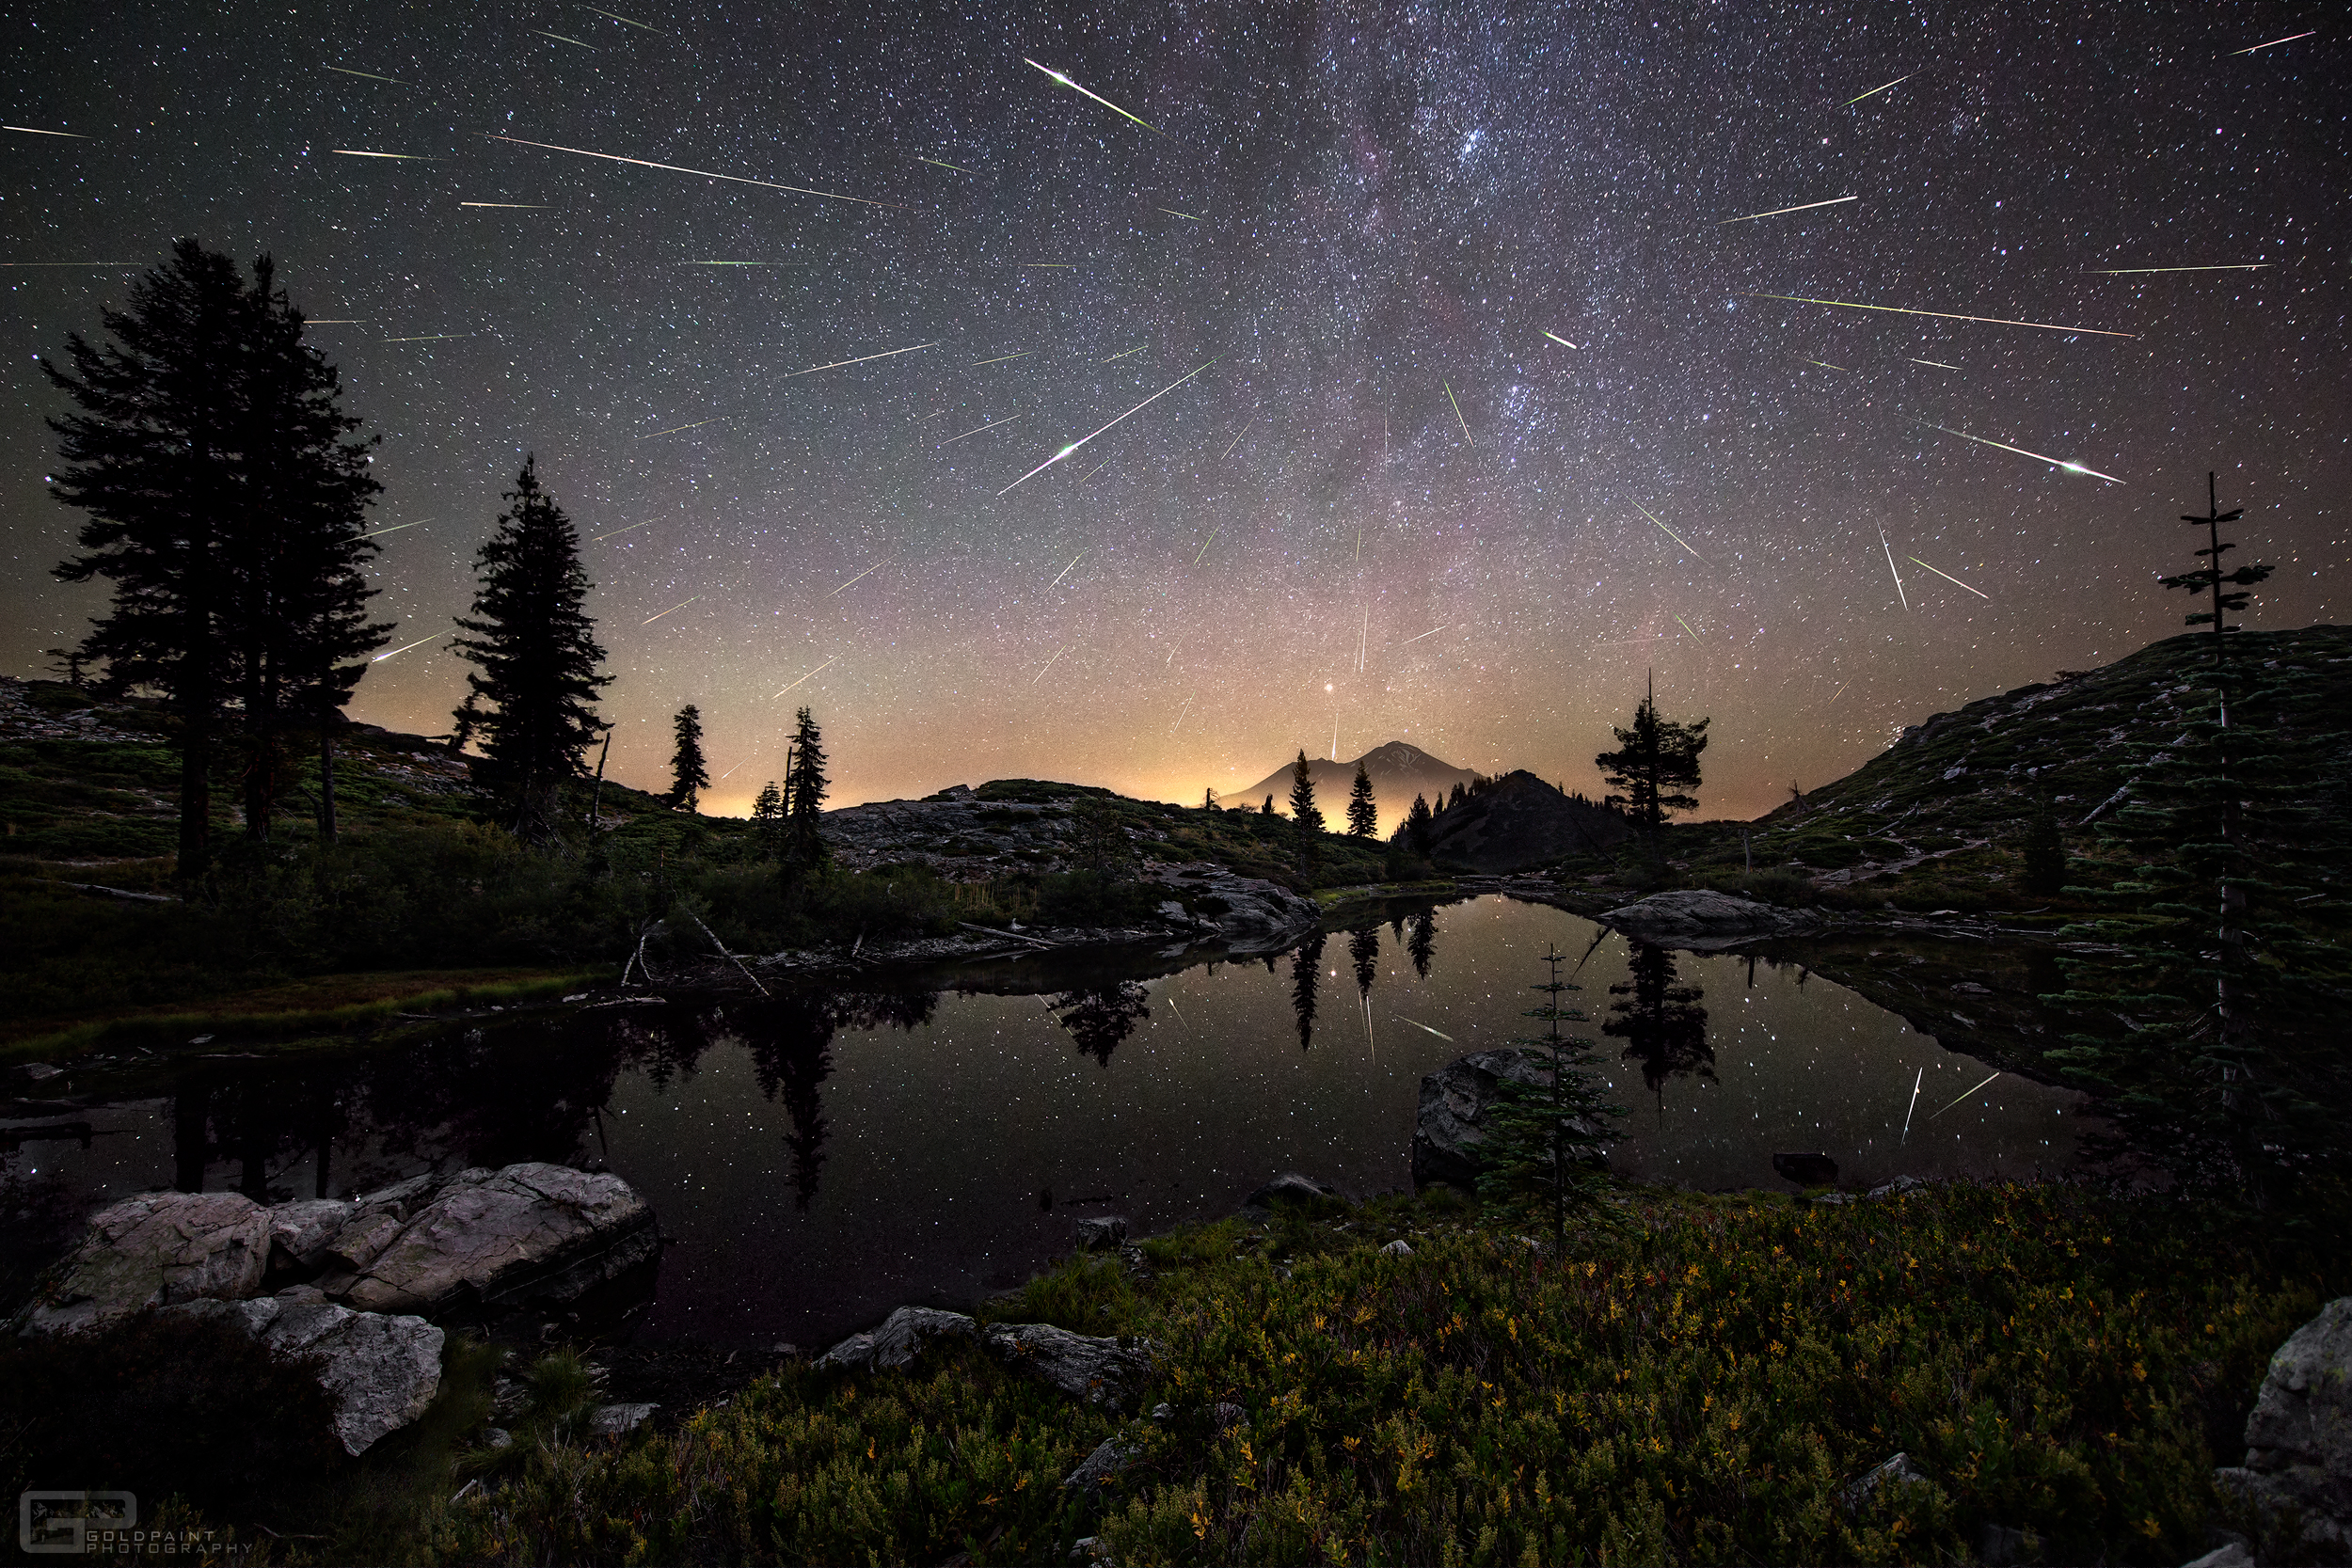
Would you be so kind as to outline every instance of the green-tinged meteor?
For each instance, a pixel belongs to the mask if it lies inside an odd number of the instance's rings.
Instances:
[[[412,85],[389,77],[368,72],[323,64],[321,68],[337,73],[351,75],[393,85],[408,87]]]
[[[1220,355],[1204,363],[1092,433],[1067,446],[996,494],[1001,497],[1045,468],[1064,460],[1090,441],[1168,393],[1184,385],[1220,360],[1225,355]]]
[[[1635,508],[1660,528],[1679,546],[1704,562],[1708,560],[1692,547],[1660,518],[1636,501]]]
[[[333,152],[339,155],[358,156],[398,161],[442,161],[438,158],[428,155],[418,155],[358,150],[333,149]]]
[[[1105,364],[1117,361],[1139,353],[1148,345],[1137,345],[1136,347],[1096,363],[1101,364]]]
[[[1049,592],[1060,582],[1075,566],[1087,551],[1081,550],[1062,570],[1049,585]]]
[[[1576,344],[1551,332],[1548,329],[1540,329],[1545,337],[1557,343],[1572,349],[1579,348]]]
[[[967,174],[975,172],[953,164],[921,155],[915,155],[919,161],[938,166]]]
[[[420,525],[432,519],[421,519],[411,522],[389,526],[366,531],[357,537],[367,538]]]
[[[1984,318],[1968,315],[1803,296],[1788,296],[1740,290],[1741,296],[1903,314],[1992,325],[2009,325],[2061,332],[2133,339],[2138,335],[2071,325],[2063,325],[2001,318]]]
[[[1801,362],[1819,367],[1837,371],[1846,372],[1847,368],[1839,367],[1821,361],[1802,356],[1797,356]]]
[[[1451,391],[1450,384],[1441,379],[1441,383],[1457,416],[1457,422],[1462,429],[1467,445],[1475,446],[1459,406],[1458,401]]]
[[[1198,552],[1192,564],[1197,566],[1205,555],[1208,548],[1223,527],[1220,522],[1213,528],[1211,532]],[[1172,649],[1169,658],[1172,662]]]
[[[649,525],[652,518],[630,525],[591,537],[590,543],[616,536]]]
[[[660,31],[644,23],[592,6],[584,6],[581,8],[614,21],[660,36]]]
[[[1416,642],[1449,628],[1452,624],[1446,624],[1405,640],[1396,645],[1402,646]]]
[[[1192,214],[1163,207],[1158,207],[1157,211],[1190,221],[1198,222],[1202,220],[1197,215]]]
[[[1684,618],[1676,613],[1673,617],[1685,632],[1694,641],[1701,640],[1699,636]]]
[[[1912,362],[1937,368],[1958,371],[1963,368],[1944,362],[1929,360],[1913,356],[1905,356]]]
[[[787,379],[823,371],[914,352],[937,345],[939,340],[909,347],[812,367],[786,374],[778,379]]]
[[[887,562],[878,562],[837,586],[827,594],[828,597],[834,596],[879,569],[881,565]]]
[[[1038,351],[1021,351],[1017,353],[971,363],[967,368],[973,368],[1013,360],[1034,355]]]
[[[1967,1100],[2003,1074],[1997,1070],[1941,1109],[1931,1114],[1928,1119],[1932,1120]]]
[[[707,419],[640,435],[635,438],[643,439],[664,436],[701,427],[709,423],[720,422],[730,418],[729,416],[717,416]]]
[[[563,41],[594,52],[599,52],[597,48],[575,38],[538,29],[531,29],[535,35],[559,41]]]
[[[1840,106],[1848,106],[1885,91],[1909,80],[1917,73],[1914,72],[1874,87],[1848,101]]]
[[[2078,463],[2055,458],[2021,448],[1934,424],[1927,424],[1926,428],[1933,429],[1981,444],[2026,456],[2067,471],[2096,478],[2112,484],[2123,484],[2124,481],[2089,468]]]
[[[1426,1024],[1399,1015],[1391,1015],[1401,1021],[1452,1043],[1454,1037]]]
[[[1062,85],[1075,90],[1119,114],[1155,135],[1162,135],[1156,127],[1080,85],[1062,73],[1024,56],[1025,61]]]
[[[1981,598],[1989,600],[1990,596],[1935,567],[1914,556],[1907,555],[1905,559],[1912,559],[1915,563],[1947,580]]]

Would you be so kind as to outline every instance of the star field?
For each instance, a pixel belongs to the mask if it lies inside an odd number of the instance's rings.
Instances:
[[[671,712],[700,704],[719,810],[746,810],[804,702],[824,727],[840,804],[1006,776],[1050,776],[1177,800],[1248,784],[1297,749],[1346,757],[1398,737],[1467,768],[1527,767],[1578,789],[1652,670],[1668,717],[1714,719],[1703,815],[1748,815],[1849,770],[1927,714],[2169,636],[2188,607],[2153,579],[2188,567],[2208,468],[2244,519],[2238,558],[2276,562],[2250,626],[2340,618],[2350,566],[2344,53],[2320,13],[2275,4],[2204,8],[1276,6],[781,8],[528,0],[516,6],[40,7],[19,18],[0,130],[0,288],[13,367],[0,408],[0,520],[11,566],[0,668],[35,674],[102,601],[49,578],[80,520],[47,496],[59,398],[38,372],[181,233],[246,258],[267,251],[381,446],[376,615],[427,638],[469,603],[472,560],[526,451],[583,534],[624,781],[664,783]],[[350,709],[357,719],[437,734],[463,689],[459,665],[433,641],[373,664]]]

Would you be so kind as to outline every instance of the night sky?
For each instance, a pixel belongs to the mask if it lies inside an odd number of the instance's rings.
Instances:
[[[1928,714],[2169,636],[2188,606],[2153,578],[2190,568],[2211,467],[2248,557],[2278,564],[2249,622],[2272,628],[2342,618],[2351,591],[2345,261],[2352,88],[2326,7],[1200,6],[776,7],[525,0],[509,5],[36,5],[15,12],[0,118],[0,268],[11,369],[0,410],[0,531],[10,565],[0,671],[34,675],[103,600],[50,578],[80,518],[47,496],[59,397],[37,371],[183,233],[246,259],[268,251],[380,446],[378,613],[401,622],[391,646],[443,631],[470,600],[472,559],[526,451],[587,542],[622,780],[664,784],[672,712],[700,704],[722,811],[781,772],[794,706],[816,710],[842,803],[1036,775],[1179,800],[1249,784],[1300,748],[1347,757],[1399,737],[1467,768],[1525,767],[1580,788],[1651,670],[1669,718],[1714,718],[1702,815],[1748,815],[1851,769]],[[445,731],[464,668],[432,641],[374,664],[350,711],[395,728]],[[1760,299],[1766,293],[2071,329]]]

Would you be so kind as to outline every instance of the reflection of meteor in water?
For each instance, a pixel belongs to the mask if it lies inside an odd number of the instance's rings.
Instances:
[[[1895,313],[1990,325],[2010,325],[2043,330],[2132,339],[2138,335],[2071,325],[2064,325],[2002,318],[1985,318],[1969,315],[1802,296],[1785,296],[1772,293],[1740,291],[1741,296]]]
[[[1451,391],[1450,384],[1441,379],[1441,383],[1457,416],[1457,421],[1463,432],[1467,445],[1474,446],[1474,442],[1468,429],[1466,421],[1459,407],[1458,401]]]
[[[371,661],[378,662],[450,634],[446,632],[433,634],[433,635],[374,656]]]
[[[1075,263],[1024,263],[1025,268],[1031,269],[1061,269],[1065,270],[1074,268]]]
[[[2146,274],[2197,272],[2229,270],[2265,270],[2269,264],[2265,263],[2221,264],[2106,269],[2086,269],[2094,275],[2112,276]]]
[[[916,154],[918,161],[959,172],[969,173],[975,172],[950,163]]]
[[[530,210],[541,210],[548,204],[526,204],[516,203],[462,200],[457,204],[462,208],[486,208]]]
[[[358,156],[402,161],[441,161],[437,158],[426,155],[403,154],[392,152],[355,150],[335,149],[330,150],[339,155]]]
[[[1915,71],[1872,88],[1848,101],[1840,106],[1850,106],[1867,98],[1887,90],[1902,82],[1912,79]]]
[[[1704,562],[1708,560],[1692,547],[1659,517],[1636,501],[1636,509],[1660,528],[1679,546]]]
[[[1915,556],[1906,555],[1906,559],[1910,559],[1922,567],[1981,598],[1989,600],[1990,596],[1920,560]]]
[[[777,379],[788,379],[810,373],[917,351],[937,345],[938,340],[909,347],[812,367],[786,374]]]
[[[1840,204],[1858,200],[1858,196],[1846,196],[1841,198],[1756,213],[1720,221],[1719,226],[1754,220],[1765,217]]]
[[[879,569],[883,562],[877,562],[851,578],[838,585],[825,596],[834,596]]]
[[[2315,36],[2315,30],[2311,30],[2232,52],[2233,56],[2249,54],[2283,43]]]
[[[2058,459],[2004,443],[1977,436],[1943,426],[1931,424],[1926,427],[1961,436],[1971,441],[2024,455],[2068,471],[2100,479],[2110,483],[2121,484],[2126,482],[2086,467],[2075,462]]]
[[[1136,347],[1097,362],[1099,364],[1105,364],[1117,361],[1141,352],[1146,345],[1137,345]]]
[[[69,268],[103,268],[135,267],[146,264],[138,261],[91,261],[24,262],[0,263],[0,267],[16,268],[62,267]]]
[[[639,159],[494,135],[491,138],[525,146],[672,172],[681,172],[699,177],[897,210],[905,210],[902,204],[887,203],[834,193]]]
[[[368,318],[306,318],[304,323],[305,326],[311,326],[328,325],[359,325],[371,323],[372,319]]]
[[[1222,527],[1221,522],[1213,528],[1210,535],[1204,541],[1192,564],[1197,565],[1205,555],[1207,549]]]
[[[1963,1102],[2003,1074],[1997,1070],[1950,1103],[1931,1114],[1929,1119],[1932,1120]]]
[[[592,52],[599,52],[597,48],[575,38],[538,29],[529,29],[536,35],[559,41],[563,41]]]
[[[389,77],[368,72],[323,64],[321,68],[330,71],[405,87],[412,85]]]
[[[648,618],[641,626],[648,626],[676,610],[681,609],[698,600],[703,595],[695,595]]]
[[[1254,413],[1242,429],[1220,453],[1220,461],[1227,457],[1239,442],[1254,425]]]
[[[1892,555],[1891,546],[1887,542],[1883,528],[1880,528],[1882,541],[1898,591],[1904,609],[1908,610],[1907,594],[1902,584]]]
[[[771,699],[779,698],[796,688],[837,660],[838,656],[834,656],[775,693]]]
[[[1069,575],[1087,551],[1082,549],[1062,570],[1049,585],[1049,592]]]
[[[642,439],[650,438],[701,427],[715,422],[721,422],[732,417],[719,416],[650,433],[643,433],[635,438]]]
[[[1400,1015],[1391,1015],[1398,1020],[1450,1042],[1454,1042],[1454,1037],[1431,1026]]]
[[[989,422],[936,444],[935,450],[957,442],[969,436],[1011,421],[1023,416],[1017,413],[1004,419]]]
[[[583,5],[583,8],[614,21],[660,36],[660,30],[641,22],[592,6]]]
[[[1902,1131],[1902,1137],[1907,1140],[1908,1130],[1923,1081],[1924,1069],[1920,1068],[1915,1076],[1914,1092],[1907,1106],[1905,1122]]]
[[[1182,386],[1225,356],[1221,355],[1204,363],[1092,433],[1067,446],[998,493],[999,498],[1043,469],[1064,460],[1091,440],[1163,396]]]
[[[1068,643],[1062,647],[1057,649],[1054,655],[1050,657],[1032,682],[1033,687],[1041,681],[1043,675],[1067,649]]]
[[[1156,135],[1161,135],[1154,126],[1076,83],[1061,72],[1025,57],[1025,61],[1062,85],[1079,92]]]
[[[1576,344],[1546,329],[1542,329],[1543,335],[1555,342],[1573,349],[1578,348]]]
[[[651,518],[637,524],[628,525],[623,528],[614,530],[599,535],[592,536],[590,542],[595,542],[630,531],[650,525]]]
[[[1014,354],[971,363],[968,368],[972,368],[1012,360],[1033,355],[1037,351],[1022,351]]]
[[[1405,640],[1396,645],[1401,646],[1412,643],[1449,628],[1452,624],[1446,624]]]
[[[1913,356],[1906,356],[1912,362],[1933,367],[1957,371],[1962,369],[1962,367],[1946,363],[1919,358]]]
[[[1191,221],[1198,222],[1201,220],[1198,215],[1186,214],[1170,209],[1162,207],[1155,209],[1163,213]]]

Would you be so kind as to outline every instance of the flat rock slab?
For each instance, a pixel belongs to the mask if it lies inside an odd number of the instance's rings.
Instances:
[[[620,1177],[528,1162],[495,1170],[469,1169],[449,1179],[339,1293],[350,1306],[372,1311],[432,1313],[468,1302],[489,1306],[537,1300],[564,1301],[652,1258],[660,1247],[653,1212]],[[372,1205],[362,1199],[362,1219]]]
[[[72,1333],[98,1327],[146,1309],[202,1299],[236,1300],[253,1294],[262,1288],[273,1239],[269,1212],[242,1195],[224,1193],[153,1193],[124,1199],[97,1214],[80,1243],[20,1317],[21,1331],[27,1334]]]
[[[313,1355],[319,1359],[318,1382],[337,1402],[335,1431],[349,1454],[358,1456],[386,1435],[409,1424],[424,1412],[439,1388],[444,1331],[415,1316],[356,1312],[333,1303],[296,1296],[237,1301],[204,1300],[166,1308],[167,1312],[225,1321],[271,1350],[289,1356]]]
[[[1710,890],[1680,890],[1658,894],[1605,912],[1600,918],[1605,923],[1636,938],[1680,948],[1702,951],[1734,945],[1745,941],[1816,929],[1824,920],[1812,911],[1786,909]]]
[[[2245,1498],[2278,1530],[2299,1525],[2300,1544],[2285,1543],[2299,1560],[2342,1560],[2352,1554],[2352,1296],[2333,1300],[2275,1352],[2246,1429],[2248,1450],[2243,1465],[2217,1471],[2222,1486]]]

